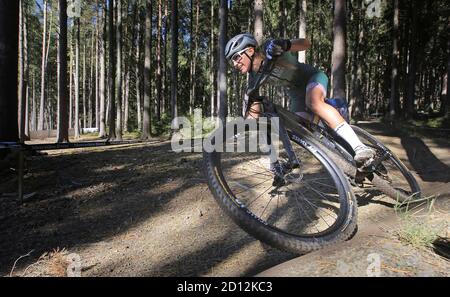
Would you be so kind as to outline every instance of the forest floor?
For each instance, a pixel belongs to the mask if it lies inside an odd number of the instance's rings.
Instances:
[[[25,184],[26,199],[23,205],[11,194],[17,191],[15,177],[3,178],[0,184],[0,276],[65,276],[69,253],[80,255],[82,276],[253,276],[348,275],[365,276],[367,268],[373,259],[368,255],[378,254],[381,259],[381,275],[412,276],[450,276],[450,262],[421,241],[411,239],[431,236],[449,238],[450,206],[450,140],[423,137],[408,133],[399,133],[379,123],[368,122],[359,124],[381,139],[411,168],[427,196],[438,195],[432,207],[412,211],[407,215],[398,214],[391,199],[382,195],[370,198],[357,191],[359,207],[359,231],[353,239],[328,249],[299,257],[269,247],[256,240],[235,225],[218,207],[208,189],[202,171],[202,154],[177,154],[171,151],[170,142],[162,141],[105,148],[89,148],[73,150],[48,151],[48,155],[28,157]],[[439,250],[448,252],[448,246]]]

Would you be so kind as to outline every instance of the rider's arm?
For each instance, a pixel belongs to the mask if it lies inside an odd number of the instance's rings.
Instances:
[[[307,39],[293,39],[295,40],[291,40],[291,45],[292,43],[290,50],[292,52],[296,52],[308,50],[311,46],[311,42]]]

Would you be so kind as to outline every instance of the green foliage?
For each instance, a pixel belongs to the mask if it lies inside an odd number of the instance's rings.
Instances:
[[[433,216],[435,200],[431,197],[429,201],[413,207],[408,206],[405,208],[396,208],[396,212],[400,220],[400,228],[394,232],[399,240],[416,248],[432,248],[434,243],[440,236],[445,235],[448,226],[447,222],[437,219]]]
[[[415,83],[416,111],[431,109],[435,111],[441,107],[443,100],[440,96],[442,80],[447,70],[450,1],[436,0],[424,2],[400,0],[400,20],[399,105],[404,110],[407,91],[410,55],[413,43],[417,44],[417,75]],[[363,113],[366,117],[375,112],[386,112],[390,95],[390,76],[391,72],[393,1],[382,1],[382,17],[369,19],[366,14],[367,1],[357,0],[347,0],[347,58],[346,69],[349,94],[353,93],[356,74],[355,59],[361,70],[361,96],[364,100]],[[191,82],[196,81],[194,107],[200,107],[209,115],[213,103],[210,98],[217,92],[216,84],[218,29],[218,0],[200,2],[198,36],[194,36],[196,0],[184,0],[179,2],[179,45],[178,82],[179,113],[184,114],[190,111],[189,95],[192,88]],[[130,71],[130,119],[128,130],[132,131],[137,129],[136,83],[143,85],[143,68],[144,54],[142,33],[146,11],[144,0],[122,0],[124,12],[123,27],[123,71]],[[312,41],[312,47],[307,53],[307,62],[323,70],[331,77],[331,56],[333,48],[333,1],[307,1],[307,38]],[[43,15],[41,1],[26,0],[29,47],[29,62],[30,72],[35,78],[36,97],[39,97],[40,72],[42,44]],[[280,38],[281,21],[285,20],[287,38],[297,38],[299,29],[298,0],[285,0],[288,17],[282,19],[280,13],[280,1],[264,1],[264,37]],[[95,86],[94,81],[90,76],[90,68],[96,61],[96,50],[92,48],[92,40],[97,26],[104,18],[97,19],[97,0],[82,1],[81,32],[80,50],[87,49],[87,79],[85,92],[89,94]],[[57,48],[55,44],[58,30],[57,15],[57,1],[52,0],[49,9],[53,14],[49,62],[46,75],[47,92],[46,97],[46,110],[56,115],[57,101],[56,68]],[[254,30],[253,0],[233,0],[228,16],[228,36]],[[164,15],[166,6],[168,14],[162,22],[163,42],[162,56],[164,85],[163,98],[165,102],[170,101],[170,73],[171,67],[170,46],[171,42],[170,25],[170,1],[161,1]],[[229,68],[228,75],[228,99],[232,115],[238,114],[246,86],[246,77],[234,74]],[[157,27],[158,1],[153,1],[152,26],[153,30],[151,63],[152,85],[152,105],[155,105]],[[196,76],[191,81],[192,42],[198,40],[198,58]],[[69,48],[73,48],[73,20],[69,19]],[[418,15],[417,32],[412,32],[412,14],[415,10]],[[140,40],[141,53],[139,59],[135,58],[138,36]],[[156,131],[164,132],[168,127],[154,123]],[[136,34],[137,24],[141,24],[141,35]],[[211,5],[214,5],[214,19],[211,19]],[[141,70],[139,78],[135,72],[137,66]],[[104,0],[99,3],[103,11]],[[430,124],[447,124],[443,121]],[[213,84],[209,81],[213,72]],[[215,46],[211,50],[212,40]]]

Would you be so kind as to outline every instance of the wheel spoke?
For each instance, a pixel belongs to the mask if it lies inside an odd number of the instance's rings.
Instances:
[[[270,192],[274,188],[272,184],[274,176],[267,165],[270,160],[267,155],[261,152],[255,153],[222,155],[222,166],[225,178],[234,194],[248,211],[273,226],[291,234],[312,236],[316,234],[330,232],[335,227],[335,223],[339,217],[340,206],[339,194],[334,179],[329,176],[329,169],[325,167],[318,158],[307,149],[295,144],[295,152],[302,164],[302,173],[305,179],[288,181],[287,184]],[[280,151],[279,161],[286,160],[286,154]]]

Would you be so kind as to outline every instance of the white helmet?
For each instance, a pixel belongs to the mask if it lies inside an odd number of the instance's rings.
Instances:
[[[252,34],[246,33],[245,33],[237,35],[230,40],[228,42],[225,49],[225,53],[226,59],[230,60],[233,56],[233,55],[250,47],[257,47],[258,45],[257,41],[256,40]]]

